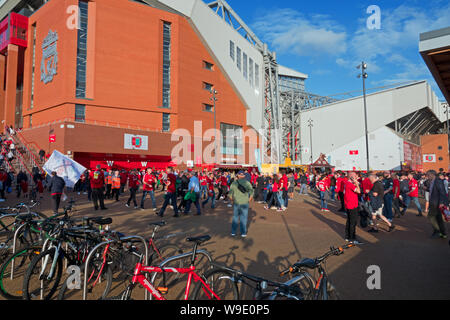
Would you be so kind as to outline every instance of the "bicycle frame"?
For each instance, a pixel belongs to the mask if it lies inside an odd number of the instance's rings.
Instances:
[[[328,278],[326,273],[323,267],[319,265],[319,277],[316,283],[314,291],[314,299],[318,301],[320,293],[322,292],[323,296],[322,297],[323,300],[328,300],[327,285],[328,287]]]
[[[195,273],[196,268],[192,264],[190,268],[165,268],[144,266],[139,262],[136,266],[132,280],[132,285],[139,283],[154,297],[158,300],[166,300],[158,289],[155,288],[145,277],[143,273],[175,273],[188,274],[188,278],[185,291],[184,300],[188,300],[192,281],[197,282],[202,282],[202,288],[210,300],[213,298],[220,300],[220,299],[209,286],[205,282],[202,278]]]

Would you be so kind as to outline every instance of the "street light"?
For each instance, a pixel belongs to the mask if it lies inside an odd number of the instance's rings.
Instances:
[[[216,119],[216,100],[217,102],[216,94],[218,94],[218,93],[215,89],[211,88],[210,91],[211,94],[212,92],[212,97],[209,99],[213,101],[214,122],[214,136],[215,134],[214,143],[214,148],[215,164],[217,164],[217,148],[216,144],[217,138]]]
[[[313,126],[313,121],[314,120],[310,119],[308,121],[308,126],[310,129],[310,146],[311,152],[310,159],[311,167],[313,163],[313,157],[312,140],[312,128],[314,125]]]
[[[450,153],[450,136],[449,119],[449,104],[444,102],[443,107],[446,111],[445,111],[447,119],[446,121],[446,125],[448,140],[448,153]]]
[[[367,64],[363,61],[360,66],[358,64],[357,69],[361,69],[361,74],[358,75],[358,78],[362,78],[363,84],[363,92],[364,108],[365,128],[366,151],[367,168],[367,172],[371,171],[370,170],[369,155],[369,147],[368,134],[367,113],[366,92],[365,83],[365,79],[369,78],[367,72],[366,74]]]

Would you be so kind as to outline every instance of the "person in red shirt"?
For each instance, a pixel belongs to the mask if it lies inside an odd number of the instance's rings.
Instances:
[[[154,186],[156,182],[156,180],[152,172],[152,168],[147,168],[145,175],[144,174],[142,182],[143,184],[143,193],[140,206],[141,206],[141,210],[144,210],[144,204],[147,194],[150,195],[152,202],[153,207],[153,211],[157,210],[156,202],[154,194]]]
[[[282,203],[281,203],[283,211],[284,210],[286,210],[288,206],[288,192],[289,184],[287,175],[285,171],[283,171],[283,174],[281,179],[282,185],[282,190],[281,188],[282,196]]]
[[[5,190],[6,186],[7,176],[6,172],[1,168],[0,171],[0,179],[1,183],[0,190],[1,198],[4,202],[5,198]]]
[[[207,180],[208,178],[206,173],[202,173],[199,177],[200,189],[200,194],[203,199],[209,198],[208,197],[208,184]]]
[[[393,208],[395,213],[394,217],[396,218],[400,218],[401,217],[400,212],[400,198],[399,200],[400,192],[400,182],[398,177],[397,174],[394,173],[390,176],[392,176],[393,182],[393,193],[394,197],[393,202]]]
[[[104,197],[103,193],[104,181],[104,175],[102,170],[101,169],[101,165],[97,165],[96,170],[91,172],[90,175],[90,180],[92,192],[92,198],[94,205],[95,210],[98,210],[99,205],[97,204],[100,203],[100,207],[102,211],[107,209],[104,204]]]
[[[369,193],[372,189],[373,185],[368,177],[366,176],[362,181],[361,185],[362,187],[362,192],[364,199],[364,200],[368,201],[369,199]]]
[[[207,204],[210,199],[211,199],[211,209],[214,209],[215,207],[215,201],[214,182],[214,175],[213,173],[209,173],[207,178],[206,179],[208,191],[208,195],[207,199],[202,202],[202,209]]]
[[[167,192],[165,195],[165,199],[163,205],[160,210],[157,214],[158,216],[163,217],[166,208],[170,201],[171,201],[174,211],[175,212],[174,217],[179,217],[178,210],[177,202],[176,185],[176,177],[173,173],[173,169],[174,168],[170,167],[167,170],[167,183],[166,181],[167,188]]]
[[[339,171],[338,174],[338,176],[336,180],[336,192],[338,193],[339,199],[341,203],[341,208],[337,211],[342,212],[346,212],[344,198],[344,187],[345,183],[347,180],[344,172]]]
[[[317,188],[319,192],[321,203],[321,211],[324,211],[328,212],[326,196],[329,190],[329,186],[328,179],[326,175],[322,175],[318,180],[317,184]]]
[[[402,212],[402,214],[406,214],[405,213],[408,208],[411,201],[414,202],[414,203],[418,210],[418,212],[417,216],[421,217],[422,216],[423,216],[421,207],[418,198],[419,193],[417,192],[419,191],[418,184],[417,180],[414,178],[414,174],[415,173],[412,172],[408,173],[409,185],[409,192],[407,193],[406,194],[404,202],[405,206]]]
[[[349,172],[349,179],[343,182],[344,204],[347,211],[347,219],[345,231],[345,240],[348,242],[352,242],[356,244],[361,244],[356,238],[356,226],[358,218],[359,210],[359,206],[358,197],[361,192],[360,185],[357,179],[357,174],[354,172]]]
[[[134,203],[134,208],[137,209],[138,207],[136,199],[136,194],[139,188],[140,181],[140,177],[137,172],[134,168],[128,176],[128,187],[130,192],[130,196],[128,200],[127,201],[126,206],[129,207],[131,202],[132,199]]]

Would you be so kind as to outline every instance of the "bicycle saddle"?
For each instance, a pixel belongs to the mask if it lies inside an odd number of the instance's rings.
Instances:
[[[112,223],[112,219],[110,218],[96,217],[92,217],[94,218],[88,218],[88,221],[91,222],[101,225],[107,225]]]
[[[197,242],[195,243],[200,244],[211,239],[211,236],[207,235],[203,235],[203,236],[194,237],[190,237],[186,239],[186,241],[191,242]]]
[[[162,226],[166,225],[166,222],[164,221],[161,221],[157,222],[153,222],[148,225],[150,226]]]

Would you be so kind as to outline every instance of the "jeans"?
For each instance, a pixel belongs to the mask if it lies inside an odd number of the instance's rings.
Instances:
[[[199,201],[201,196],[200,192],[196,192],[195,195],[196,199],[195,199],[194,203],[197,209],[197,214],[200,215],[201,213]],[[189,199],[187,202],[185,211],[183,212],[186,214],[190,212],[191,205],[193,202],[193,201]]]
[[[401,215],[400,214],[400,199],[398,198],[394,198],[393,200],[393,204],[392,206],[394,211],[397,216]]]
[[[331,186],[330,188],[331,194],[331,198],[334,202],[335,198],[335,188],[336,188],[335,186]]]
[[[160,210],[159,215],[162,217],[166,208],[170,201],[172,201],[172,205],[174,209],[175,215],[178,215],[177,198],[175,191],[174,193],[169,192],[165,195],[165,199],[163,205]]]
[[[286,208],[288,207],[288,194],[287,190],[283,190],[282,193],[283,206]]]
[[[104,204],[104,200],[103,189],[101,188],[95,188],[93,189],[92,190],[92,198],[94,205],[95,209],[97,210],[99,206],[99,202],[100,204],[100,208],[105,208]]]
[[[145,191],[144,189],[143,193],[140,206],[143,210],[144,206],[145,199],[148,193],[148,195],[150,195],[152,202],[153,208],[156,208],[156,203],[154,195],[154,191],[153,190]]]
[[[215,207],[215,195],[214,191],[211,191],[211,194],[208,193],[208,196],[206,200],[202,202],[202,206],[203,206],[208,203],[209,200],[211,200],[211,208],[214,209]]]
[[[136,194],[138,189],[136,188],[131,188],[129,189],[130,193],[130,196],[127,201],[127,203],[129,206],[132,200],[133,202],[135,207],[137,207]]]
[[[284,199],[282,197],[282,191],[278,191],[276,194],[276,195],[278,202],[282,208],[284,205]]]
[[[269,190],[265,189],[263,191],[263,201],[266,202],[267,202],[268,191]]]
[[[388,220],[392,220],[393,216],[393,210],[392,212],[393,206],[393,194],[389,193],[384,196],[384,207],[383,214]]]
[[[303,194],[307,195],[308,194],[307,189],[307,184],[305,183],[303,184],[301,184],[301,186],[299,194]]]
[[[201,185],[200,188],[200,195],[203,199],[204,198],[204,194],[207,199],[208,195],[207,185]]]
[[[60,204],[61,196],[63,195],[59,194],[55,194],[57,195],[52,195],[53,203],[53,209],[55,214],[59,213],[58,212],[58,211]]]
[[[236,234],[237,226],[239,220],[240,227],[240,231],[241,235],[246,235],[247,233],[247,224],[248,214],[249,204],[241,204],[243,205],[234,204],[233,207],[233,217],[232,221],[231,232],[232,234]]]
[[[319,191],[320,198],[321,202],[321,208],[323,209],[327,209],[327,201],[325,199],[325,191]]]
[[[411,201],[414,202],[414,203],[418,210],[418,213],[421,214],[422,212],[420,204],[418,200],[418,197],[413,197],[406,195],[404,199],[405,208],[403,209],[403,213],[405,213],[408,208]]]

